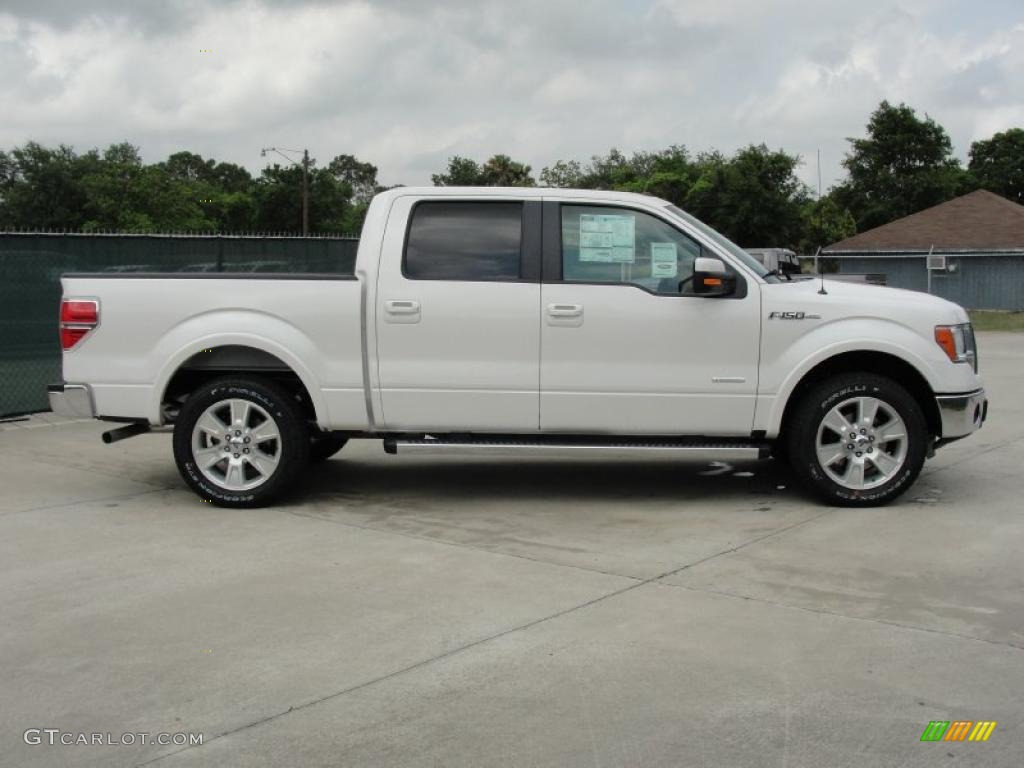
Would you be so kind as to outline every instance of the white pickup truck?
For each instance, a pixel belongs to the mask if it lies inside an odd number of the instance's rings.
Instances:
[[[61,333],[64,382],[50,387],[50,406],[59,413],[128,423],[104,435],[107,443],[162,425],[174,425],[173,454],[185,482],[211,503],[235,507],[267,504],[293,485],[308,465],[336,453],[350,438],[380,438],[387,453],[438,452],[668,455],[701,460],[786,459],[806,486],[831,503],[853,506],[883,504],[906,490],[936,447],[979,429],[988,411],[972,329],[963,308],[926,294],[823,280],[790,281],[769,271],[727,239],[668,202],[643,195],[612,192],[514,188],[399,188],[379,194],[370,205],[352,275],[166,274],[67,274],[62,279]]]

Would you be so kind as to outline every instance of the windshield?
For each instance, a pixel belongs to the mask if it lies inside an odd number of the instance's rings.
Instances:
[[[768,282],[781,282],[776,275],[770,275],[767,269],[753,257],[730,240],[696,218],[674,205],[670,205],[665,208],[679,218],[695,227],[703,234],[725,249],[733,256],[757,274]]]

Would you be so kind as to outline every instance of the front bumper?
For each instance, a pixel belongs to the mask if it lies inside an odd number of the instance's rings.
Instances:
[[[945,442],[967,436],[980,428],[987,417],[988,402],[984,389],[979,389],[968,393],[952,395],[937,395],[936,400],[941,420],[941,441]]]
[[[50,408],[55,414],[71,418],[95,418],[96,414],[91,391],[87,385],[61,383],[48,385],[48,392]]]

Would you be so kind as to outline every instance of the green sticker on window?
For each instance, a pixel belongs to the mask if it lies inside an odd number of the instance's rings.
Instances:
[[[635,216],[629,215],[580,214],[579,261],[584,262],[631,263],[635,262]]]
[[[678,273],[678,266],[676,244],[672,242],[656,242],[650,244],[651,252],[651,278],[669,278],[676,277]]]

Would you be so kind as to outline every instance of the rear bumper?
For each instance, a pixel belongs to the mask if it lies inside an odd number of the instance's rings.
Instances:
[[[945,442],[967,436],[980,428],[987,417],[988,400],[984,389],[979,389],[972,392],[952,395],[936,395],[936,400],[941,419],[941,441]]]
[[[50,409],[56,414],[71,418],[95,418],[96,414],[92,394],[88,385],[60,383],[49,385],[48,390]]]

